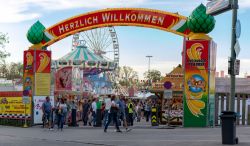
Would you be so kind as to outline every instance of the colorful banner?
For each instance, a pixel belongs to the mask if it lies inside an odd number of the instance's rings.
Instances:
[[[24,119],[25,117],[25,104],[23,104],[23,97],[0,97],[0,118],[17,119]],[[30,104],[26,104],[26,114],[28,118],[30,117],[31,113],[31,102],[28,103]],[[28,99],[31,101],[31,98]]]
[[[208,69],[209,61],[209,51],[208,49],[209,45],[209,41],[203,40],[198,40],[200,41],[195,40],[193,41],[186,41],[186,51],[185,56],[186,54],[185,61],[185,68],[191,70],[193,69],[204,70]]]
[[[184,101],[184,126],[187,127],[203,127],[207,126],[207,112],[208,92],[208,72],[204,70],[190,70],[185,72],[185,78]]]
[[[42,122],[42,118],[43,114],[42,109],[42,105],[46,100],[46,98],[45,100],[46,96],[34,96],[33,99],[34,107],[33,112],[34,110],[34,119],[33,117],[34,121],[34,124],[41,124]],[[50,96],[50,99],[52,107],[54,107],[54,96]]]
[[[24,73],[23,80],[23,90],[27,90],[29,92],[29,96],[32,96],[32,92],[34,81],[34,79],[33,74],[29,73]]]
[[[59,90],[72,90],[72,67],[64,67],[57,71],[56,76],[56,88],[57,92]]]
[[[139,26],[159,29],[175,33],[182,36],[187,36],[192,33],[187,26],[187,18],[178,14],[165,12],[163,11],[150,9],[136,8],[115,8],[111,9],[106,9],[88,13],[76,16],[65,20],[56,24],[49,28],[45,30],[45,35],[47,39],[42,42],[46,45],[50,45],[56,41],[74,33],[100,27],[115,26]]]
[[[51,51],[37,50],[36,51],[36,72],[39,73],[50,73],[51,67]]]
[[[195,41],[186,41],[185,58],[185,73],[184,88],[185,86],[184,93],[184,127],[203,127],[207,126],[208,122],[207,117],[208,113],[207,109],[209,89],[208,87],[209,83],[209,70],[208,72],[209,64],[209,58],[208,60],[209,54],[209,41],[201,40],[203,41],[197,40],[193,40]]]
[[[23,65],[24,69],[24,73],[33,73],[34,65],[34,59],[35,61],[34,54],[34,50],[26,50],[28,51],[24,51],[24,58],[23,56],[24,60]]]
[[[48,96],[50,95],[51,75],[50,73],[36,73],[35,76],[35,95],[40,96]]]
[[[27,90],[28,91],[30,96],[32,96],[33,92],[33,87],[35,87],[35,95],[50,95],[50,83],[51,57],[51,53],[50,51],[38,50],[26,50],[28,51],[24,51],[24,66],[23,85],[23,90]],[[34,80],[34,73],[36,72],[40,74],[36,74],[35,81]]]

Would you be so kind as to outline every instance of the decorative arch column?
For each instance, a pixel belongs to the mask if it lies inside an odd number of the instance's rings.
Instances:
[[[184,68],[184,104],[184,127],[199,127],[214,126],[215,120],[215,71],[216,46],[211,37],[208,36],[207,33],[211,32],[215,25],[215,19],[211,16],[206,14],[206,7],[202,4],[196,8],[188,18],[187,24],[190,29],[194,34],[187,38],[184,43],[184,54],[183,58]]]

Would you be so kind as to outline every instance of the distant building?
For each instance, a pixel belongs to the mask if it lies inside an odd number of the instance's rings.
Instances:
[[[221,76],[220,77],[224,78],[225,77],[224,72],[225,71],[221,71]]]
[[[216,76],[214,77],[219,77],[219,72],[216,72]]]

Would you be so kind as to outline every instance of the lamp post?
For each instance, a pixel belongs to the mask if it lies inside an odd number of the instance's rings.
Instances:
[[[146,57],[149,59],[148,66],[148,72],[150,72],[150,58],[154,56],[147,55]]]
[[[148,58],[148,69],[149,81],[148,85],[150,86],[151,85],[151,81],[150,70],[150,58],[154,56],[149,55],[145,56]]]

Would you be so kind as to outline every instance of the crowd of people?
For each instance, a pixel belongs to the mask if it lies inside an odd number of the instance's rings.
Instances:
[[[103,97],[101,101],[98,100],[101,99],[95,96],[88,98],[82,98],[78,100],[74,100],[68,101],[66,97],[56,98],[54,106],[51,105],[50,97],[46,97],[46,101],[42,104],[43,118],[43,126],[48,128],[52,131],[56,124],[58,129],[63,130],[64,125],[79,126],[81,120],[84,126],[97,126],[99,127],[103,125],[104,129],[104,132],[106,132],[111,122],[113,121],[117,132],[121,132],[119,126],[122,125],[125,127],[126,131],[130,131],[132,126],[133,126],[135,121],[140,122],[142,118],[146,118],[146,122],[150,122],[151,108],[152,106],[156,106],[156,102],[151,100],[137,100],[126,97],[122,95],[118,96],[114,95],[110,95]]]

